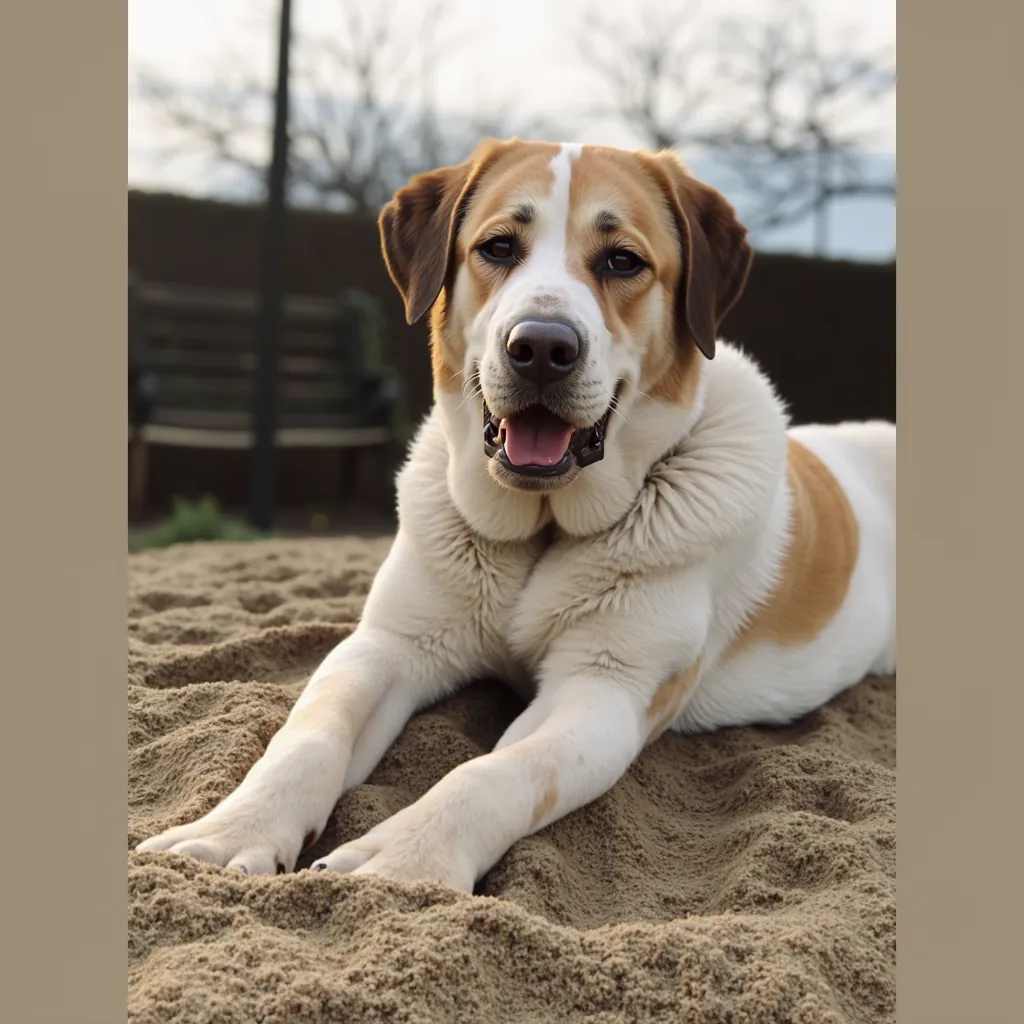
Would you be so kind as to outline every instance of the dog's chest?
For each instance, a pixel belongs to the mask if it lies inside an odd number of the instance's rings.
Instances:
[[[428,618],[445,622],[439,629],[444,645],[453,651],[457,650],[482,672],[491,672],[503,677],[521,675],[524,669],[509,640],[522,598],[527,592],[531,575],[544,554],[545,544],[541,537],[520,543],[491,542],[467,529],[457,537],[447,536],[444,561],[434,566],[441,588],[436,592],[434,607]]]
[[[609,588],[609,575],[599,561],[589,560],[576,544],[548,536],[519,546],[477,544],[471,580],[463,576],[462,591],[465,596],[464,610],[483,646],[490,667],[510,680],[530,680],[558,637],[587,614],[588,609],[599,604]]]

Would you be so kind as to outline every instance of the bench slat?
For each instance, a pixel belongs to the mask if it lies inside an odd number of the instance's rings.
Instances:
[[[192,313],[214,318],[233,317],[253,318],[259,311],[259,296],[251,292],[201,288],[149,282],[139,284],[139,298],[145,307],[173,311],[176,316]],[[337,302],[318,296],[289,295],[283,301],[283,314],[292,320],[330,323],[338,319]]]
[[[288,427],[276,431],[275,446],[282,448],[338,448],[361,447],[388,444],[392,434],[387,427],[360,427],[346,428]],[[254,431],[245,429],[208,429],[148,423],[141,428],[141,439],[147,443],[192,448],[208,448],[228,450],[253,448],[255,441]]]
[[[211,408],[216,408],[218,398],[230,399],[241,396],[252,396],[255,386],[255,378],[251,375],[244,377],[213,377],[169,372],[161,374],[158,400],[163,404],[172,405],[179,400],[195,401],[205,399],[211,402]],[[299,399],[313,401],[345,401],[352,398],[352,389],[343,379],[299,380],[290,378],[278,381],[277,393],[280,400]]]
[[[226,409],[192,409],[177,407],[157,407],[153,411],[149,422],[163,426],[183,427],[205,430],[251,429],[252,423],[251,411],[246,408]],[[335,409],[329,410],[311,408],[306,404],[286,415],[281,417],[283,427],[337,429],[349,429],[360,424],[358,414],[352,411]]]
[[[162,349],[208,351],[212,350],[256,352],[256,331],[254,323],[226,324],[207,321],[192,323],[182,320],[154,317],[146,324],[144,335],[147,348],[154,351]],[[345,355],[345,346],[336,333],[312,330],[300,330],[286,323],[281,335],[281,354]]]
[[[146,364],[162,377],[176,375],[200,375],[210,377],[230,376],[242,378],[256,373],[258,362],[256,354],[239,351],[227,352],[198,350],[186,352],[174,349],[155,348],[150,351]],[[343,357],[331,358],[313,355],[284,355],[279,359],[280,376],[297,379],[315,379],[344,376],[347,369],[347,362]]]

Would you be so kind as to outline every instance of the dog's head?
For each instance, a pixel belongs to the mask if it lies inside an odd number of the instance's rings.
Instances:
[[[553,491],[568,486],[588,462],[597,461],[635,411],[652,403],[686,411],[698,400],[702,357],[713,358],[718,325],[744,288],[751,257],[745,230],[722,195],[691,177],[675,156],[587,146],[488,140],[465,163],[419,175],[397,193],[379,217],[386,266],[404,299],[410,324],[431,313],[434,384],[438,401],[473,433],[479,457],[495,482],[520,491]]]

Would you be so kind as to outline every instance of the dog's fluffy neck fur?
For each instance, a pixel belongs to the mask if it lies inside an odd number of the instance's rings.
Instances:
[[[604,539],[605,558],[621,551],[634,567],[677,564],[703,557],[763,521],[785,478],[787,413],[768,381],[741,350],[721,342],[714,360],[704,365],[698,398],[689,411],[640,398],[625,415],[615,414],[602,461],[585,469],[567,488],[544,495],[506,490],[490,477],[482,447],[482,411],[479,400],[465,401],[462,394],[441,392],[414,442],[410,457],[399,478],[399,516],[410,535],[454,540],[457,533],[472,532],[474,541],[536,545],[552,522],[564,536]]]

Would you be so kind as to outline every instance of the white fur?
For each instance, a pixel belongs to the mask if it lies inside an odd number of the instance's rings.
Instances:
[[[895,428],[887,423],[799,427],[788,431],[827,463],[848,496],[860,530],[859,557],[845,603],[818,637],[802,647],[760,643],[725,661],[721,655],[777,581],[786,550],[791,499],[786,472],[787,420],[783,407],[758,367],[738,349],[724,343],[705,368],[699,400],[689,413],[633,393],[627,413],[612,418],[605,459],[581,472],[566,488],[543,495],[508,491],[489,478],[481,443],[479,403],[442,395],[417,435],[398,481],[399,533],[371,588],[359,626],[319,666],[287,722],[238,789],[204,817],[145,841],[139,850],[172,850],[257,873],[293,868],[305,834],[321,832],[341,792],[364,781],[413,713],[476,677],[498,674],[532,700],[491,753],[460,765],[415,803],[322,860],[325,867],[411,880],[433,879],[467,890],[520,838],[596,798],[616,783],[649,739],[648,709],[660,684],[671,674],[699,664],[696,683],[673,726],[681,731],[794,719],[870,673],[895,670],[894,562]],[[610,389],[621,372],[592,294],[564,271],[565,226],[573,150],[564,147],[553,163],[555,180],[531,260],[464,331],[472,359],[483,362],[482,385],[500,393],[500,374],[487,377],[487,360],[507,319],[528,315],[538,295],[554,296],[561,309],[587,326],[591,378]]]

